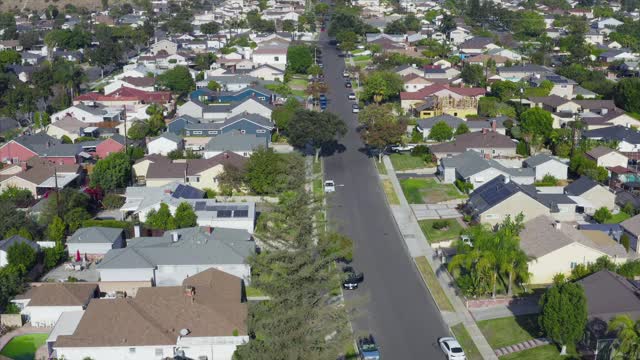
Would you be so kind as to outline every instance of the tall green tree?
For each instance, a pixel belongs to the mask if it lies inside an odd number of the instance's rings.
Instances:
[[[28,244],[24,242],[18,242],[8,248],[7,255],[7,261],[10,266],[21,267],[27,272],[35,265],[37,259],[37,255],[36,251]]]
[[[640,78],[624,78],[619,81],[614,92],[614,98],[616,105],[627,111],[636,113],[640,112]]]
[[[566,345],[574,344],[582,338],[587,321],[587,309],[586,298],[583,287],[578,283],[566,282],[562,276],[546,291],[540,300],[540,304],[541,312],[539,318],[539,323],[541,328],[545,333],[549,337],[555,342],[562,347],[561,355],[566,354]]]
[[[399,75],[392,72],[384,71],[374,71],[365,78],[363,82],[363,98],[367,100],[372,100],[377,103],[398,97],[403,88],[403,82]]]
[[[179,229],[182,228],[187,228],[197,226],[197,216],[195,212],[190,204],[186,202],[181,202],[178,206],[175,211],[174,218],[175,227]]]
[[[640,322],[632,320],[628,315],[617,315],[609,322],[609,331],[616,332],[617,342],[617,348],[614,348],[613,354],[613,358],[634,359],[640,358]]]
[[[485,80],[484,68],[480,65],[474,64],[465,64],[462,69],[461,73],[461,77],[465,83],[474,86],[480,86],[484,84]]]
[[[116,153],[112,153],[105,158],[98,161],[92,171],[90,183],[92,187],[98,186],[105,190],[111,190],[119,188],[123,188],[127,186],[131,178],[131,163],[127,154],[120,152]]]
[[[166,71],[157,77],[159,85],[174,92],[178,93],[181,95],[185,95],[189,92],[195,89],[195,82],[190,73],[188,68],[184,66],[177,66],[172,69]]]
[[[176,225],[175,220],[167,204],[162,202],[158,210],[153,209],[149,211],[146,215],[146,220],[145,224],[153,229],[167,230],[171,230],[176,229]]]
[[[428,137],[429,139],[441,142],[450,140],[453,136],[453,130],[445,121],[440,121],[434,124],[429,133]]]
[[[66,225],[60,217],[57,216],[53,218],[53,220],[48,227],[48,238],[53,241],[58,242],[62,242],[65,236],[66,230]]]
[[[301,156],[297,154],[277,154],[271,149],[259,148],[251,154],[246,164],[246,168],[245,182],[251,192],[258,195],[278,195],[285,191],[293,189],[299,189],[304,183],[304,162]]]
[[[287,69],[295,73],[306,74],[307,70],[313,63],[313,55],[311,50],[308,46],[304,45],[293,45],[288,48],[287,53]]]
[[[334,114],[327,112],[318,112],[307,110],[299,110],[294,114],[294,119],[289,125],[288,134],[290,143],[294,146],[302,148],[308,145],[312,146],[315,151],[315,161],[318,161],[321,149],[329,145],[347,132],[347,128],[345,122]]]
[[[401,143],[406,132],[407,128],[407,122],[403,119],[398,119],[393,115],[391,106],[388,104],[382,105],[370,104],[359,113],[358,120],[366,126],[360,133],[363,140],[366,144],[373,148],[378,149],[378,159],[381,163],[385,147]]]

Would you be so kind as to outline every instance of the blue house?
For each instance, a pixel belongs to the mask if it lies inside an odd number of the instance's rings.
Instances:
[[[219,122],[203,123],[191,123],[185,122],[184,127],[184,136],[209,137],[214,137],[221,134],[225,134],[233,132],[238,132],[242,134],[252,134],[260,138],[266,138],[270,142],[271,134],[274,128],[274,124],[269,119],[259,115],[246,113],[229,118]]]
[[[188,124],[191,125],[200,123],[200,120],[191,116],[187,115],[183,115],[176,118],[170,122],[167,126],[167,131],[175,134],[181,136],[185,134],[185,128]]]
[[[267,89],[256,86],[252,86],[236,91],[213,91],[207,88],[201,88],[194,91],[190,94],[190,100],[199,100],[205,103],[218,102],[222,103],[239,102],[252,97],[266,103],[274,103],[277,97],[275,93]]]

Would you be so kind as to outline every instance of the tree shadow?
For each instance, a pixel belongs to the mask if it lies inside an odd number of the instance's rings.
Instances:
[[[329,156],[333,155],[337,153],[342,153],[346,151],[346,147],[342,144],[341,144],[334,140],[334,141],[324,145],[321,150],[320,154],[322,155],[320,156]]]

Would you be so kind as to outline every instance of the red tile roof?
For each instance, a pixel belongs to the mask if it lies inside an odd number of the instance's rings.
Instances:
[[[168,103],[171,99],[171,92],[165,91],[158,91],[150,92],[128,87],[122,87],[107,95],[96,92],[91,92],[80,95],[75,98],[74,101],[94,101],[98,102],[121,101],[140,101],[144,103]]]

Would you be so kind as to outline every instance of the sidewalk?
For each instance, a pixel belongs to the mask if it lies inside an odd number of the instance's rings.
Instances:
[[[443,313],[443,317],[445,321],[450,327],[460,322],[462,322],[469,333],[480,353],[485,360],[497,360],[494,350],[490,346],[477,326],[473,317],[456,294],[451,278],[446,271],[440,270],[444,265],[437,259],[434,251],[428,243],[404,195],[401,187],[390,160],[388,157],[384,157],[383,161],[387,171],[388,179],[392,184],[395,191],[400,201],[400,205],[391,206],[392,212],[412,258],[423,256],[427,258],[443,289],[455,309],[455,314],[447,313]]]

